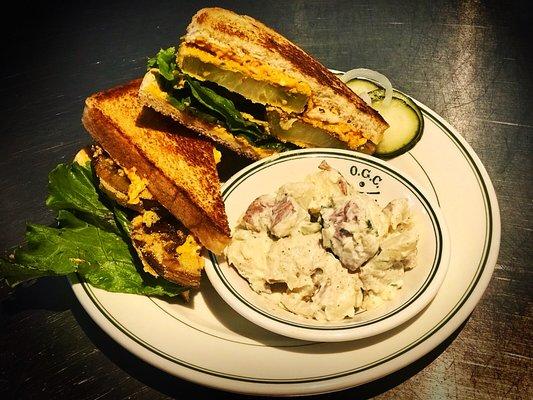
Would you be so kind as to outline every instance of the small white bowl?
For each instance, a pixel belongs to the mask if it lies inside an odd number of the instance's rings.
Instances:
[[[405,273],[403,287],[397,291],[395,298],[372,310],[357,313],[354,318],[338,322],[317,321],[298,316],[271,303],[263,296],[254,292],[244,278],[220,256],[209,254],[205,268],[210,281],[217,292],[234,310],[252,322],[275,333],[302,340],[336,342],[363,338],[379,334],[394,328],[414,317],[433,299],[444,279],[449,263],[450,243],[444,218],[438,206],[426,192],[398,169],[376,158],[351,151],[332,149],[307,149],[287,152],[258,161],[241,170],[223,185],[222,192],[230,227],[235,227],[238,220],[252,201],[261,195],[274,192],[283,184],[298,181],[315,172],[319,164],[324,160],[332,167],[338,170],[357,189],[374,197],[382,207],[394,198],[407,198],[416,220],[416,228],[419,234],[417,264],[415,268]]]

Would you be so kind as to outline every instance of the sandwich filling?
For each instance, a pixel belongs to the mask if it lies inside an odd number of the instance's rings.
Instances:
[[[99,179],[100,189],[119,204],[132,210],[134,215],[131,221],[129,234],[131,238],[133,247],[142,263],[145,271],[155,276],[160,276],[170,281],[189,287],[198,287],[200,283],[201,272],[204,266],[204,262],[200,255],[200,246],[196,240],[184,226],[155,200],[147,188],[147,182],[143,179],[133,170],[124,169],[119,165],[96,144],[92,148],[91,160],[94,170]]]
[[[295,118],[291,118],[288,114],[283,115],[273,109],[267,110],[267,117],[271,133],[282,140],[293,143],[300,147],[319,147],[342,148],[346,148],[345,143],[328,134],[323,130],[319,128],[311,126]]]
[[[181,71],[202,81],[211,81],[231,91],[235,92],[256,103],[275,106],[287,112],[294,112],[299,113],[303,112],[307,103],[311,96],[311,91],[309,85],[292,77],[281,71],[276,70],[249,55],[242,55],[238,57],[231,51],[222,51],[203,41],[198,40],[193,43],[183,42],[179,47],[177,62]]]
[[[270,134],[264,126],[256,121],[266,121],[265,112],[265,107],[253,103],[241,96],[218,85],[200,81],[184,73],[177,67],[175,49],[170,48],[159,51],[156,56],[148,60],[148,67],[155,74],[160,89],[167,94],[167,102],[182,112],[187,112],[205,120],[222,126],[234,135],[246,138],[249,142],[255,146],[267,148],[277,151],[284,151],[297,148],[293,145],[279,140]]]
[[[177,56],[174,47],[164,50],[160,50],[157,55],[148,61],[148,68],[155,76],[160,90],[167,94],[166,101],[180,111],[190,113],[198,117],[221,126],[235,136],[246,138],[251,145],[276,151],[284,151],[302,147],[320,147],[357,148],[362,151],[371,152],[372,147],[365,147],[366,137],[357,137],[348,144],[334,137],[328,132],[298,116],[310,101],[309,88],[289,77],[281,78],[277,84],[269,80],[263,80],[235,69],[229,69],[226,61],[217,63],[201,59],[190,52]]]
[[[288,112],[302,113],[310,96],[306,93],[302,93],[292,88],[288,88],[280,84],[268,82],[252,77],[246,75],[240,71],[226,69],[211,62],[206,62],[196,57],[189,56],[181,58],[180,68],[184,73],[201,81],[208,81],[213,82],[231,91],[235,92],[256,103],[265,105],[269,104],[280,108]]]

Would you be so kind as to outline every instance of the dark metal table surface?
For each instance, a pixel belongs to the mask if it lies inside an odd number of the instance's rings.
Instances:
[[[502,219],[502,238],[499,258],[489,287],[471,316],[450,338],[422,359],[391,375],[358,388],[326,395],[322,398],[471,398],[482,399],[533,398],[532,379],[532,181],[533,91],[531,18],[528,4],[493,1],[290,1],[251,2],[217,3],[228,8],[257,17],[296,42],[329,67],[340,69],[362,66],[382,71],[401,89],[441,114],[465,137],[485,165],[498,195]],[[44,207],[47,173],[58,163],[71,159],[78,149],[90,141],[80,122],[83,100],[92,93],[142,75],[147,57],[163,46],[175,44],[193,13],[210,2],[94,2],[55,4],[47,1],[37,5],[18,1],[9,12],[3,11],[2,36],[0,183],[0,249],[4,251],[22,240],[25,222],[52,223],[53,215]],[[182,396],[193,392],[193,398],[238,397],[182,381],[147,365],[123,349],[95,325],[78,303],[65,278],[45,278],[30,286],[11,291],[5,286],[1,286],[0,371],[0,398],[153,399]]]

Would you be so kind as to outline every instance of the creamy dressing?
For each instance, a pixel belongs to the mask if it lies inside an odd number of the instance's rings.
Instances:
[[[356,312],[373,308],[392,298],[403,283],[404,272],[415,266],[418,240],[407,199],[395,199],[382,209],[371,197],[357,192],[340,173],[323,162],[316,173],[309,175],[302,181],[283,185],[274,193],[261,196],[252,202],[239,221],[230,244],[225,251],[226,258],[249,283],[252,289],[268,298],[279,306],[295,314],[318,320],[337,321],[353,317]]]

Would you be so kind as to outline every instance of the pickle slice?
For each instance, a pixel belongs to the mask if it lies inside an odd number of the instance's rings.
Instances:
[[[379,89],[380,87],[374,83],[367,80],[361,79],[353,79],[346,83],[347,86],[353,91],[357,94],[363,93],[367,93],[374,90]]]
[[[385,131],[383,139],[378,145],[375,154],[379,157],[387,159],[398,156],[412,149],[422,137],[424,124],[422,114],[419,108],[410,98],[395,90],[390,104],[386,106],[383,104],[384,90],[380,89],[368,93],[372,99],[372,107],[376,109],[389,124],[389,128]]]
[[[291,91],[287,88],[264,81],[261,81],[247,76],[241,72],[226,70],[216,65],[210,63],[204,62],[196,57],[186,56],[182,59],[181,70],[185,73],[197,79],[213,82],[231,91],[238,93],[253,102],[265,105],[271,105],[279,108],[285,111],[299,113],[303,112],[308,99],[308,95],[301,93]]]
[[[296,120],[293,122],[287,122],[284,127],[278,112],[270,110],[267,113],[267,117],[269,124],[271,134],[283,141],[292,143],[300,147],[308,147],[347,148],[346,144],[332,136],[322,129],[312,126],[304,122]]]

